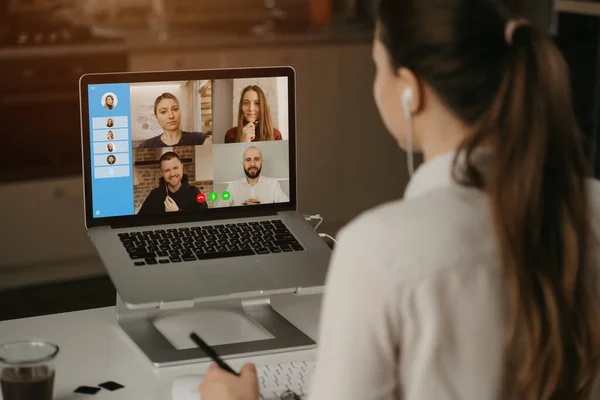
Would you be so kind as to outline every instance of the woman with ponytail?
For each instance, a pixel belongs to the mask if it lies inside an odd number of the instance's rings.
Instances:
[[[523,20],[512,18],[493,0],[381,0],[373,51],[377,71],[374,84],[374,97],[388,131],[408,153],[410,171],[413,150],[422,153],[425,161],[412,176],[403,198],[365,213],[342,229],[329,272],[321,319],[316,373],[309,400],[414,400],[599,399],[600,342],[599,281],[600,186],[590,176],[574,114],[566,63],[548,36]],[[254,369],[247,365],[239,378],[212,368],[200,388],[203,400],[255,400]]]

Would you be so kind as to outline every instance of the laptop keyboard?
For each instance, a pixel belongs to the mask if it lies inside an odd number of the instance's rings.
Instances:
[[[118,234],[121,241],[136,266],[164,264],[232,257],[299,251],[305,250],[281,220],[229,224],[219,224],[207,226],[125,233]]]
[[[292,399],[295,397],[285,397],[286,391],[291,391],[295,393],[302,399],[307,398],[315,371],[316,362],[312,361],[296,362],[266,365],[257,367],[257,372],[259,379],[260,392],[265,400],[276,399]]]

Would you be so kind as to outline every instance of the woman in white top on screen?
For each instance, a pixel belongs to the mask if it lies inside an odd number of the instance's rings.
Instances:
[[[392,202],[361,215],[341,231],[328,277],[321,320],[316,372],[309,400],[381,400],[599,399],[598,379],[600,328],[598,289],[600,214],[600,186],[589,175],[572,107],[566,63],[549,37],[523,21],[510,19],[492,0],[382,0],[373,52],[377,70],[374,86],[375,99],[385,124],[402,148],[422,151],[425,161],[410,180],[403,200]],[[199,389],[203,400],[254,400],[258,398],[253,365],[246,365],[239,378],[212,367]]]

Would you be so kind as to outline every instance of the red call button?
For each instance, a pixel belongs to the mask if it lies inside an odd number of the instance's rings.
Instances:
[[[198,203],[204,203],[206,199],[206,196],[203,194],[201,193],[197,195],[196,199]]]

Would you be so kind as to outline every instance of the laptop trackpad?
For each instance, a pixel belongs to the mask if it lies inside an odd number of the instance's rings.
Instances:
[[[158,318],[152,322],[158,331],[178,350],[193,348],[197,347],[188,336],[192,332],[196,332],[207,344],[213,346],[270,339],[274,338],[271,334],[259,325],[246,317],[243,313],[229,309],[206,309],[202,310],[192,310]]]

